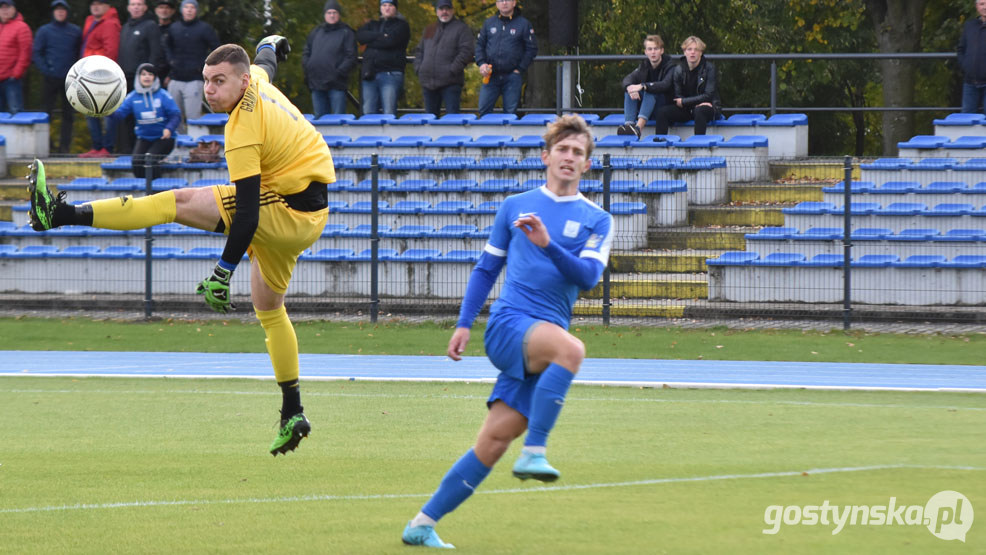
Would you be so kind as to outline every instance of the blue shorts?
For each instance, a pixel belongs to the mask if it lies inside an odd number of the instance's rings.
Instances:
[[[531,399],[540,374],[529,374],[526,370],[526,341],[531,330],[544,321],[517,312],[501,310],[493,314],[489,319],[484,337],[485,350],[489,359],[501,372],[487,403],[489,408],[495,401],[500,400],[529,419]]]

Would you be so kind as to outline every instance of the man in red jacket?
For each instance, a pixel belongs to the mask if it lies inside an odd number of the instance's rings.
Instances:
[[[81,56],[101,55],[116,61],[118,56],[121,26],[116,9],[103,0],[91,0],[90,5],[90,14],[87,18],[83,27]],[[116,124],[112,118],[100,118],[87,117],[87,123],[92,141],[92,147],[90,151],[80,155],[80,157],[108,157],[115,146]],[[104,119],[106,120],[105,131],[102,124]]]
[[[32,34],[30,29],[16,9],[14,0],[0,0],[0,112],[18,113],[23,107],[23,92],[21,81],[30,65],[32,44]]]

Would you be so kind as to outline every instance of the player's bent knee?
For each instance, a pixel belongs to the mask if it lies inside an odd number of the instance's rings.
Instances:
[[[553,361],[567,369],[573,373],[577,373],[585,357],[585,346],[583,342],[574,336],[568,334],[567,341],[559,345],[559,349]]]

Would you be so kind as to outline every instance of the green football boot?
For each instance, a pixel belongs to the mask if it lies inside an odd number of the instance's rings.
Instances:
[[[300,413],[282,421],[278,435],[271,445],[270,450],[271,454],[276,457],[279,453],[284,454],[295,449],[303,438],[308,436],[311,430],[310,423],[304,414]]]
[[[56,197],[52,195],[46,184],[44,164],[36,158],[30,166],[30,174],[27,178],[29,182],[28,188],[30,196],[30,206],[29,215],[31,227],[36,231],[45,231],[54,228],[53,220],[56,206],[60,203],[64,203],[65,193],[61,192]]]

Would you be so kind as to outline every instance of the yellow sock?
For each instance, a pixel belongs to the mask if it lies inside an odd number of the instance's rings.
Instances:
[[[266,334],[266,345],[272,364],[277,383],[280,383],[299,379],[298,345],[295,331],[283,305],[278,309],[266,311],[256,310],[257,316]]]
[[[160,224],[173,222],[176,216],[176,206],[175,195],[173,191],[166,191],[148,196],[135,198],[131,196],[99,200],[90,203],[93,213],[93,227],[104,229],[123,230],[140,229]]]

